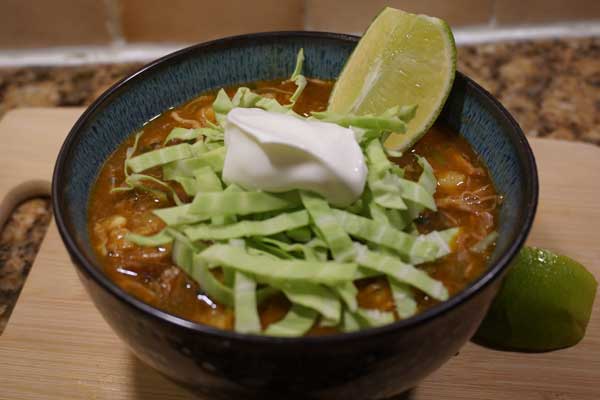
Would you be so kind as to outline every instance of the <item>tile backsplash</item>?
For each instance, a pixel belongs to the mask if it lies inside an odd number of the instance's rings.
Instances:
[[[398,8],[414,13],[422,13],[442,18],[453,26],[479,25],[487,23],[491,18],[493,7],[493,0],[351,0],[306,0],[306,29],[333,31],[351,33],[362,32],[381,9],[387,6]]]
[[[560,21],[574,21],[600,19],[600,0],[496,0],[494,7],[494,14],[498,24],[513,25],[519,25],[531,23],[546,23]]]
[[[412,12],[438,16],[448,21],[453,27],[480,26],[500,27],[588,20],[600,20],[600,0],[226,0],[0,0],[0,49],[11,49],[82,45],[103,45],[115,42],[148,43],[178,43],[199,42],[229,35],[260,31],[305,29],[314,30],[360,33],[381,8],[388,5]]]
[[[110,43],[113,39],[109,29],[109,15],[107,5],[108,1],[92,0],[0,0],[0,48],[24,48],[89,44],[95,45]]]
[[[126,41],[139,42],[199,42],[225,36],[251,32],[282,30],[296,30],[303,29],[303,20],[304,0],[167,0],[121,0],[121,19],[123,35]]]

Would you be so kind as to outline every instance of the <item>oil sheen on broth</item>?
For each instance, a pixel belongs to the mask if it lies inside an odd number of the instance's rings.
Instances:
[[[164,224],[151,210],[174,205],[172,199],[137,190],[111,193],[111,189],[121,184],[125,178],[123,168],[127,148],[134,144],[131,136],[111,155],[102,168],[93,189],[89,206],[89,234],[99,261],[108,277],[125,291],[150,305],[186,319],[224,329],[232,329],[234,314],[232,309],[218,304],[202,293],[198,284],[171,262],[171,245],[156,247],[141,247],[124,240],[125,233],[132,232],[151,236],[164,228]],[[433,167],[438,183],[435,196],[438,212],[425,211],[416,221],[420,233],[460,226],[461,230],[452,253],[436,262],[419,265],[435,278],[442,281],[453,296],[484,272],[493,246],[478,254],[470,248],[496,229],[500,198],[496,192],[488,173],[466,141],[455,132],[437,123],[408,153],[394,161],[404,168],[408,179],[417,179],[422,169],[415,160],[414,153],[424,156]],[[204,126],[215,118],[211,105],[216,93],[208,93],[200,96],[176,108],[165,112],[145,125],[136,154],[160,148],[169,132],[176,127],[194,128]],[[358,282],[358,302],[361,307],[394,312],[394,302],[386,280],[382,278],[370,278]],[[325,110],[333,82],[309,79],[309,83],[293,109],[298,113],[306,115],[311,111]],[[296,88],[294,82],[266,81],[245,85],[261,95],[275,98],[285,105]],[[263,328],[283,317],[291,306],[283,295],[276,295],[260,305],[259,312]],[[421,293],[416,293],[420,312],[438,302]],[[335,333],[335,328],[321,327],[317,323],[308,334],[322,334]],[[169,181],[182,200],[189,201],[185,193],[177,183]],[[161,178],[162,172],[158,167],[144,173]],[[231,97],[237,87],[226,89]],[[213,270],[218,276],[221,272],[218,268]]]

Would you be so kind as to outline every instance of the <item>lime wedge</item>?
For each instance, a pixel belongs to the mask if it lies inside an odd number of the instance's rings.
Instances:
[[[381,113],[392,106],[418,104],[418,109],[415,117],[408,125],[407,133],[401,134],[391,134],[385,145],[394,150],[402,151],[413,145],[434,123],[448,96],[453,83],[456,66],[456,50],[453,36],[450,28],[446,22],[440,19],[423,15],[416,15],[388,7],[383,10],[370,25],[347,62],[333,89],[329,102],[329,110],[334,112],[360,114]]]
[[[568,257],[554,254],[547,250],[532,248],[523,248],[517,257],[505,279],[499,293],[475,336],[475,341],[491,347],[526,351],[549,351],[574,345],[583,338],[591,313],[597,287],[597,283],[593,275],[580,264]]]

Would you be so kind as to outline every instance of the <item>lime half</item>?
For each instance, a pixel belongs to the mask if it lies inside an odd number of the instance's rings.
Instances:
[[[413,145],[434,123],[448,96],[454,80],[456,65],[456,50],[453,36],[450,28],[446,22],[440,19],[423,15],[416,15],[388,7],[383,10],[370,25],[347,62],[333,89],[329,102],[329,110],[334,112],[363,114],[380,113],[393,106],[417,104],[418,108],[415,118],[410,122],[406,134],[392,134],[386,143],[389,148],[402,151]]]
[[[527,351],[549,351],[574,345],[583,338],[591,313],[597,287],[597,283],[593,275],[580,264],[568,257],[554,254],[546,250],[534,248],[524,248],[520,252],[508,273],[499,292],[475,337],[475,341],[491,347]]]

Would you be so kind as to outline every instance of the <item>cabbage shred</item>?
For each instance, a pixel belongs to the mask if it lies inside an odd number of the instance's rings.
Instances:
[[[303,335],[315,325],[334,326],[345,332],[388,324],[397,319],[409,318],[417,312],[415,289],[443,302],[449,295],[443,284],[415,265],[436,260],[449,253],[460,228],[420,235],[413,228],[413,220],[425,209],[436,210],[434,196],[437,182],[431,167],[425,158],[417,158],[423,172],[416,182],[404,178],[404,170],[388,160],[383,144],[390,132],[403,132],[417,110],[415,105],[396,106],[379,115],[334,114],[326,111],[315,113],[310,117],[352,128],[365,156],[369,170],[367,184],[361,199],[346,209],[335,208],[319,195],[302,191],[279,194],[244,189],[224,182],[221,176],[225,154],[223,134],[227,113],[235,107],[255,107],[275,112],[295,114],[291,109],[308,82],[301,73],[305,54],[300,49],[290,81],[298,85],[290,104],[282,105],[273,99],[263,97],[242,86],[231,99],[222,88],[213,103],[217,124],[195,129],[174,128],[164,142],[165,147],[134,156],[141,132],[137,134],[134,146],[128,150],[124,168],[126,173],[125,186],[112,190],[150,190],[164,196],[170,194],[178,206],[154,210],[168,227],[151,237],[129,233],[125,239],[141,246],[173,245],[172,260],[198,283],[201,289],[215,301],[234,309],[236,332],[291,337]],[[357,305],[355,280],[382,275],[388,280],[395,304],[395,312],[364,309]],[[262,329],[257,306],[275,293],[283,293],[293,305],[281,320]],[[184,205],[170,185],[170,181],[178,182],[193,201]],[[162,168],[162,180],[140,173],[154,167]],[[142,184],[146,180],[165,190],[151,189]],[[223,279],[219,279],[211,271],[221,267]]]

